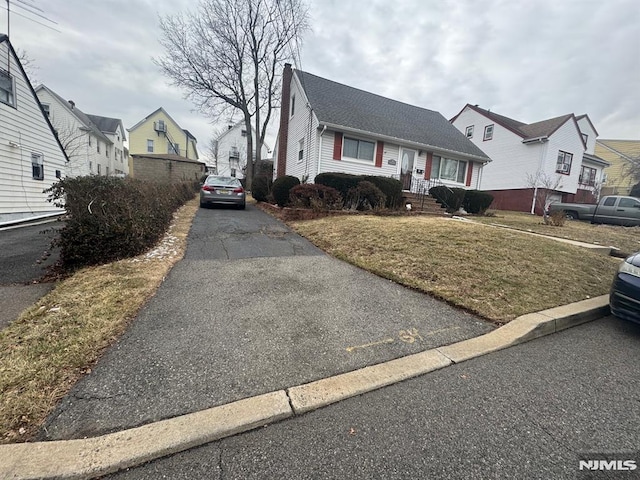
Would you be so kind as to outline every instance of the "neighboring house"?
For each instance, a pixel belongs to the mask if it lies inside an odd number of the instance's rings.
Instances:
[[[189,131],[181,128],[161,106],[145,118],[129,129],[129,155],[165,154],[174,155],[192,160],[198,160],[199,158],[196,146],[197,140]]]
[[[6,35],[0,34],[0,223],[59,214],[65,212],[47,201],[48,194],[42,192],[65,175],[68,160],[50,122],[46,115],[13,47]]]
[[[130,154],[130,176],[137,179],[161,183],[177,183],[185,181],[198,181],[206,172],[206,164],[197,160],[193,160],[173,154]]]
[[[112,143],[112,153],[110,170],[114,175],[125,176],[129,173],[128,157],[125,153],[124,143],[126,140],[125,130],[121,119],[99,116],[97,115],[87,114],[88,117],[98,128]]]
[[[240,178],[244,178],[244,173],[247,162],[247,132],[244,120],[233,125],[228,125],[227,130],[222,133],[214,142],[214,161],[218,175],[229,176]],[[266,160],[270,155],[270,150],[267,144],[263,144],[261,151],[261,159]],[[253,142],[255,147],[257,134],[254,127],[252,127]],[[255,159],[255,149],[252,157]]]
[[[114,174],[116,169],[124,174],[123,163],[115,159],[115,145],[122,151],[122,142],[109,138],[110,132],[104,133],[98,125],[92,121],[91,115],[86,114],[76,106],[74,101],[65,99],[44,85],[39,85],[35,90],[42,105],[69,159],[67,175],[73,177],[91,175],[99,175],[106,176]],[[119,123],[120,119],[109,119]],[[96,118],[104,119],[105,117],[92,116]]]
[[[282,103],[276,158],[276,176],[290,175],[311,181],[321,172],[339,172],[393,177],[401,179],[405,189],[414,191],[440,184],[472,189],[478,186],[483,165],[490,161],[489,157],[448,122],[440,113],[400,102],[344,85],[293,68],[286,63],[283,75]]]
[[[631,189],[639,181],[630,174],[633,167],[635,171],[640,171],[640,140],[624,140],[598,139],[596,143],[595,154],[609,162],[610,166],[605,169],[606,180],[602,189],[602,195],[628,195]]]
[[[492,162],[484,168],[478,188],[494,195],[493,207],[499,209],[541,213],[541,209],[534,200],[541,190],[548,191],[548,201],[582,202],[589,203],[597,201],[603,177],[603,170],[609,163],[595,155],[594,150],[598,133],[587,115],[576,116],[569,114],[529,124],[512,119],[481,108],[476,105],[467,104],[451,121],[454,126],[491,158]]]

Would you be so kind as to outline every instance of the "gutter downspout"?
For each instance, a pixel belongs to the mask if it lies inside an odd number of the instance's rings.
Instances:
[[[319,145],[318,155],[317,170],[317,174],[318,176],[321,172],[321,166],[322,152],[323,136],[328,126],[324,125],[322,130],[320,134]]]

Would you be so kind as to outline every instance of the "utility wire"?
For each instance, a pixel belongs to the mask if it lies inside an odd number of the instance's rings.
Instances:
[[[61,31],[57,29],[38,21],[27,16],[14,11],[13,10],[12,14],[17,15],[24,18],[29,20],[35,23],[50,29],[59,33],[63,33]]]
[[[57,25],[58,23],[54,21],[43,15],[31,10],[24,6],[19,4],[14,4],[15,7],[20,8],[28,12],[33,15],[35,15],[39,17],[52,23]]]

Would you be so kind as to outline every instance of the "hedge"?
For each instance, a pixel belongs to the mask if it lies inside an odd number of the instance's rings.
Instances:
[[[462,207],[466,190],[461,188],[452,188],[445,186],[438,186],[430,188],[429,195],[435,198],[438,203],[444,205],[448,212],[452,213],[457,211]]]
[[[343,200],[340,194],[336,189],[320,184],[301,184],[293,187],[290,192],[290,202],[292,206],[300,208],[310,208],[316,211],[323,211],[342,208]]]
[[[49,195],[48,200],[57,206],[65,208],[68,216],[52,246],[60,248],[60,260],[62,269],[69,270],[89,265],[100,264],[138,255],[153,247],[162,237],[168,228],[175,210],[194,196],[199,187],[198,182],[188,182],[177,184],[158,184],[127,178],[96,176],[61,179],[46,191]]]
[[[386,198],[385,207],[391,209],[396,209],[400,207],[402,202],[402,182],[393,178],[380,176],[357,175],[335,172],[328,172],[317,175],[314,180],[314,183],[328,186],[334,188],[339,191],[345,201],[346,201],[349,195],[349,191],[357,187],[360,182],[365,181],[372,183],[383,192]]]
[[[251,193],[253,198],[259,202],[263,202],[267,201],[267,197],[271,192],[273,182],[271,177],[265,176],[256,176],[253,181]]]
[[[360,181],[358,185],[349,191],[347,199],[347,205],[349,209],[362,210],[379,209],[385,206],[386,202],[386,197],[380,188],[371,182],[367,181]]]
[[[273,183],[272,188],[272,192],[275,202],[281,207],[288,205],[289,201],[290,192],[293,187],[300,184],[299,178],[292,176],[287,175],[277,178]]]
[[[472,214],[483,214],[490,206],[493,201],[494,197],[489,193],[476,190],[466,190],[463,202],[463,207],[466,212]]]

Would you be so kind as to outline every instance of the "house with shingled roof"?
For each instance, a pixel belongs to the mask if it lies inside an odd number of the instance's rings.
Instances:
[[[291,175],[311,181],[320,173],[335,172],[393,177],[402,180],[405,190],[415,192],[440,183],[475,190],[481,180],[483,166],[491,161],[488,155],[462,134],[438,112],[404,103],[351,87],[292,68],[286,63],[283,74],[282,105],[275,157],[275,176]]]
[[[610,166],[605,169],[606,180],[603,185],[602,191],[602,195],[628,195],[632,187],[639,181],[631,174],[632,170],[640,172],[640,140],[597,139],[596,144],[595,151],[597,155],[610,163]]]
[[[124,129],[120,120],[86,114],[79,108],[73,100],[66,100],[60,95],[45,85],[41,84],[34,89],[44,109],[55,130],[69,160],[67,168],[67,175],[73,177],[91,175],[98,175],[107,176],[117,174],[125,175],[128,171],[128,161],[123,154]]]
[[[528,124],[473,105],[468,104],[450,121],[456,128],[491,158],[492,162],[483,169],[478,189],[491,193],[494,197],[493,208],[542,214],[541,209],[535,200],[542,190],[549,190],[548,201],[592,203],[597,202],[604,177],[603,172],[609,163],[595,154],[595,147],[598,133],[587,115],[568,114]]]

